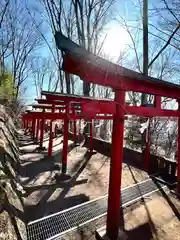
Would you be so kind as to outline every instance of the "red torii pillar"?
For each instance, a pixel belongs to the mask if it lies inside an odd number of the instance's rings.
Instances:
[[[78,129],[79,127],[78,132],[78,138],[80,142],[81,134],[81,119],[79,119],[79,124]]]
[[[29,120],[27,118],[25,121],[25,131],[27,131],[29,126]]]
[[[23,118],[23,129],[25,129],[26,125],[26,120],[24,119],[24,115]]]
[[[40,119],[37,119],[36,130],[35,137],[37,141],[39,137],[39,129],[40,123]]]
[[[65,174],[66,174],[67,170],[67,163],[68,147],[68,134],[69,120],[68,116],[69,110],[69,103],[67,103],[66,106],[66,116],[64,120],[64,135],[63,144],[62,159],[62,173]]]
[[[125,101],[125,91],[119,90],[120,91],[115,91],[115,96],[116,108],[116,112],[113,119],[113,123],[112,144],[111,156],[110,173],[109,188],[108,199],[107,222],[106,228],[106,232],[107,236],[111,239],[117,239],[118,235],[120,219],[120,215],[121,195],[121,178],[122,172],[123,150],[123,146],[124,124],[124,117],[125,111],[124,113]]]
[[[90,151],[92,154],[93,150],[93,120],[91,120],[90,123]]]
[[[150,122],[149,120],[149,125],[147,129],[146,130],[146,141],[145,156],[145,168],[147,172],[149,170],[149,166],[150,154]]]
[[[48,156],[52,156],[52,151],[53,143],[54,133],[52,128],[53,126],[53,120],[50,121],[50,126],[49,141],[48,152]],[[55,104],[53,104],[52,107],[52,113],[56,112],[55,111]]]
[[[35,134],[36,126],[36,119],[33,119],[32,122],[32,134],[33,140],[35,138]]]
[[[40,129],[40,142],[39,149],[43,149],[43,145],[44,135],[45,119],[43,117],[41,120],[40,126],[41,124]],[[42,111],[45,112],[45,110]]]
[[[177,153],[177,193],[180,194],[180,117],[178,117],[178,133],[177,146],[178,144],[177,148],[178,146]],[[178,109],[180,112],[180,99],[178,102]]]
[[[73,122],[74,130],[74,143],[78,142],[77,141],[77,133],[76,124],[76,120],[75,118]],[[75,108],[73,108],[73,113],[75,116]]]

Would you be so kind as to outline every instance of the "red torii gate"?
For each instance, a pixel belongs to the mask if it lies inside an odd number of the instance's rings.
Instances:
[[[43,112],[39,112],[27,111],[27,112],[24,116],[24,120],[28,119],[32,121],[32,133],[33,137],[38,136],[39,129],[39,125],[41,125],[40,127],[40,148],[42,148],[44,135],[44,130],[45,120],[47,120],[49,118],[51,119],[50,126],[49,144],[48,151],[48,156],[52,156],[52,149],[54,134],[52,130],[52,121],[58,119],[64,120],[64,116],[59,114],[51,114],[50,117],[49,116],[49,115],[45,113],[45,110],[50,109],[51,109],[51,113],[56,113],[55,112],[55,110],[59,110],[59,113],[61,113],[61,110],[65,110],[66,106],[65,108],[64,102],[52,102],[51,100],[51,105],[34,104],[30,106],[35,109],[39,109],[43,111]],[[38,102],[41,101],[46,104],[46,100],[44,99],[40,99],[42,100],[38,100]],[[36,134],[35,131],[35,125],[36,127]],[[62,104],[62,106],[58,106],[61,104]],[[74,105],[73,108],[76,108]],[[41,124],[40,123],[41,120]]]
[[[52,103],[49,101],[59,101],[63,102],[66,106],[66,114],[70,115],[69,113],[72,111],[72,114],[70,118],[64,118],[64,132],[63,149],[63,153],[62,157],[63,161],[62,169],[63,173],[66,173],[67,165],[68,143],[68,131],[69,119],[73,119],[74,121],[74,137],[76,137],[76,119],[86,119],[90,120],[90,152],[94,151],[93,150],[93,129],[92,120],[95,119],[112,119],[113,109],[105,108],[98,111],[93,109],[93,111],[87,112],[86,109],[88,103],[92,102],[96,104],[100,102],[103,106],[107,104],[112,103],[112,99],[94,99],[94,98],[75,95],[71,95],[58,93],[43,91],[42,90],[42,95],[45,95],[46,98],[48,103]],[[96,115],[98,114],[112,114],[110,115],[103,116],[101,115]],[[77,109],[80,113],[75,117]],[[72,105],[72,109],[71,108]]]
[[[62,173],[65,174],[67,170],[67,165],[68,143],[68,125],[70,119],[75,121],[78,119],[80,120],[85,118],[90,120],[90,152],[94,151],[93,150],[93,136],[92,119],[112,119],[113,109],[105,108],[107,104],[113,103],[112,99],[106,100],[108,99],[96,99],[87,97],[63,94],[56,93],[52,92],[42,92],[42,95],[46,95],[46,99],[39,99],[37,100],[39,104],[51,104],[51,106],[34,105],[35,108],[42,108],[43,110],[47,109],[52,109],[52,112],[34,112],[30,111],[24,115],[24,120],[29,119],[33,121],[41,119],[42,122],[41,127],[41,132],[40,143],[43,139],[44,125],[44,121],[48,119],[51,120],[51,125],[53,120],[59,119],[64,120],[64,136],[63,143],[62,166]],[[103,108],[96,111],[91,111],[87,114],[86,110],[86,106],[87,106],[89,102],[93,102],[95,104],[102,103]],[[48,155],[51,156],[52,154],[52,140],[53,142],[52,124],[50,127],[50,137],[49,142]],[[65,110],[65,112],[55,112],[56,104],[62,104],[62,106],[57,107],[61,110]],[[74,134],[76,137],[76,125],[74,125],[75,129]],[[109,115],[103,115],[107,113]]]
[[[166,82],[150,77],[146,78],[141,74],[112,63],[89,52],[83,48],[82,48],[64,36],[60,32],[56,32],[55,37],[56,43],[59,49],[65,51],[63,62],[63,70],[68,73],[77,75],[84,81],[104,86],[111,87],[115,92],[113,125],[112,144],[112,150],[110,172],[108,203],[106,234],[111,239],[117,239],[118,235],[120,217],[121,183],[122,164],[123,154],[123,142],[124,124],[125,114],[131,114],[139,116],[150,117],[157,116],[178,117],[178,165],[177,169],[178,173],[177,182],[178,180],[177,190],[180,194],[180,87],[174,84]],[[125,95],[127,91],[132,91],[155,95],[155,102],[153,108],[126,106],[125,101]],[[178,110],[169,110],[161,109],[161,97],[167,97],[177,99],[179,106]],[[96,106],[99,110],[102,106],[101,103],[94,105],[94,103],[89,103],[89,110]]]
[[[34,119],[32,120],[34,128],[33,131],[33,136],[37,138],[38,138],[39,126],[40,125],[41,125],[40,129],[40,148],[43,148],[44,131],[45,123],[45,119],[42,118],[41,120],[41,124],[39,119]],[[52,114],[53,113],[57,110],[59,110],[59,112],[65,108],[60,101],[57,105],[53,104],[52,105],[42,104],[35,104],[31,105],[33,109],[39,109],[45,112],[45,110],[51,110]],[[53,120],[51,120],[50,125],[49,143],[48,150],[48,156],[52,156],[52,148],[53,144],[54,132],[52,130]],[[36,126],[36,134],[35,131],[35,124]]]

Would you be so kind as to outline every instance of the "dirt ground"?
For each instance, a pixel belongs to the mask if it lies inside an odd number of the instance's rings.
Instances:
[[[137,240],[148,240],[152,239],[159,240],[179,240],[180,238],[180,201],[176,199],[170,194],[164,192],[162,193],[154,194],[138,203],[132,205],[123,210],[123,216],[120,228],[123,233],[123,238],[120,240]],[[106,217],[103,217],[89,224],[69,233],[62,236],[61,240],[95,240],[95,231],[105,225],[106,221]]]
[[[25,202],[27,222],[73,206],[104,195],[108,193],[110,159],[98,153],[91,155],[83,145],[77,147],[73,145],[73,141],[69,141],[68,168],[68,174],[72,177],[70,182],[65,184],[61,182],[57,183],[55,180],[56,173],[60,172],[58,165],[60,165],[61,160],[62,138],[60,137],[54,140],[53,155],[52,159],[46,156],[47,151],[40,153],[36,152],[35,150],[38,145],[30,143],[20,148],[23,153],[21,156],[22,166],[20,171],[21,179],[26,190]],[[148,177],[147,173],[124,163],[123,162],[122,188],[143,180],[147,179]],[[47,138],[44,142],[44,147],[48,147]]]
[[[54,140],[53,157],[47,158],[47,151],[38,154],[34,149],[38,146],[31,143],[21,148],[22,153],[21,157],[22,165],[20,173],[22,182],[26,188],[25,204],[26,208],[26,214],[27,222],[70,207],[100,196],[107,194],[108,190],[109,176],[109,170],[110,162],[108,158],[98,153],[91,155],[88,153],[86,148],[82,146],[78,147],[74,146],[72,141],[69,141],[68,168],[68,174],[72,177],[69,183],[55,182],[55,174],[59,172],[59,167],[61,159],[62,142],[62,138],[60,137]],[[139,202],[124,209],[121,218],[121,228],[125,234],[125,239],[137,239],[148,240],[152,239],[161,240],[180,240],[180,201],[174,198],[170,193],[168,194],[162,190],[161,193],[151,195],[150,197],[143,199]],[[68,240],[95,240],[95,230],[105,225],[106,221],[106,216],[90,223],[86,226],[84,226],[61,237],[61,239]],[[147,173],[123,162],[122,183],[122,188],[144,180],[148,178]],[[44,140],[44,146],[48,147],[48,141]]]

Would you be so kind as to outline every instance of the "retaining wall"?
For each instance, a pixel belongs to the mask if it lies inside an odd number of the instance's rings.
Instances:
[[[6,112],[5,106],[0,105],[0,239],[14,239],[12,240],[19,239],[23,239],[23,240],[27,238],[26,233],[26,227],[24,221],[24,208],[22,195],[23,189],[18,178],[18,171],[20,164],[19,156],[20,156],[18,145],[18,133],[16,129],[12,119]]]

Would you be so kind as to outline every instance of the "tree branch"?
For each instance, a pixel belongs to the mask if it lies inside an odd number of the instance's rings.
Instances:
[[[176,28],[171,35],[166,43],[162,48],[157,54],[151,61],[148,66],[148,68],[151,66],[162,53],[167,47],[170,43],[173,37],[180,28],[180,24],[178,24]]]
[[[0,22],[0,29],[2,24],[4,17],[4,16],[6,12],[7,8],[9,4],[9,0],[8,0],[5,5],[4,10],[3,10]]]

